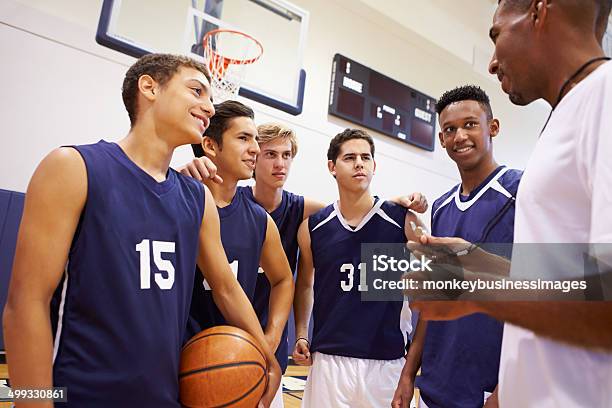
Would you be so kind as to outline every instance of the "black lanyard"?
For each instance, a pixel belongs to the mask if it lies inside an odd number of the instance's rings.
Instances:
[[[552,108],[552,109],[540,133],[540,135],[543,133],[551,117],[554,110],[560,102],[568,85],[577,77],[588,67],[594,63],[599,61],[606,60],[610,60],[609,57],[604,56],[602,57],[597,57],[589,60],[585,63],[571,76],[564,82],[560,90],[556,101]]]

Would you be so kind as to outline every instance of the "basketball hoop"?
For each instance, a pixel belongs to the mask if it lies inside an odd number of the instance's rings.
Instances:
[[[216,103],[236,98],[245,73],[246,66],[255,63],[263,53],[263,47],[259,41],[247,34],[239,31],[226,29],[218,29],[207,32],[203,39],[204,56],[210,72],[214,99]]]

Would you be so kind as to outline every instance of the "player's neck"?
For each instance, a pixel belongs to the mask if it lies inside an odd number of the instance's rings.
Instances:
[[[339,197],[338,206],[342,216],[348,224],[354,226],[358,225],[361,221],[372,208],[374,204],[374,199],[369,190],[369,189],[357,192],[344,190],[339,190]]]
[[[459,168],[462,182],[461,187],[461,194],[466,196],[470,194],[475,189],[499,166],[494,159],[492,159],[486,163],[469,170],[460,169]]]
[[[283,187],[278,187],[270,186],[263,183],[256,183],[252,187],[253,194],[256,200],[268,213],[272,212],[280,206],[282,199]]]
[[[237,184],[238,180],[232,178],[227,175],[223,175],[221,172],[217,172],[218,175],[223,178],[223,183],[219,184],[214,182],[210,180],[205,180],[204,182],[209,189],[215,201],[217,207],[222,208],[230,205],[236,193],[237,189]]]
[[[127,136],[118,142],[118,144],[131,161],[157,181],[161,182],[166,179],[170,163],[174,149],[167,141],[162,139],[154,132],[150,132],[142,126],[136,125],[130,131]]]

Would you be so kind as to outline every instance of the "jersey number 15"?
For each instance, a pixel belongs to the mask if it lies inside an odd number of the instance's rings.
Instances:
[[[152,241],[150,246],[148,239],[143,239],[140,243],[136,245],[136,251],[140,253],[140,289],[150,289],[151,285],[151,273],[150,250],[151,245],[152,246],[154,262],[156,267],[159,271],[154,274],[155,282],[160,289],[167,290],[172,288],[175,280],[175,268],[171,261],[162,258],[162,253],[175,253],[175,242],[159,241]],[[165,278],[161,272],[166,272]]]

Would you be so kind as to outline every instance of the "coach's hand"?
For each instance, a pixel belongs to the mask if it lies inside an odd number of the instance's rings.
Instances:
[[[258,408],[269,408],[273,401],[279,386],[281,386],[282,374],[279,364],[275,357],[267,361],[268,365],[268,382],[266,390],[260,401],[259,400]]]
[[[309,342],[303,338],[299,338],[296,342],[292,356],[296,364],[306,366],[312,365],[312,359],[309,348],[310,346]]]
[[[470,259],[469,255],[478,247],[474,244],[469,242],[461,238],[453,237],[437,237],[426,234],[421,234],[418,241],[408,241],[407,246],[416,257],[424,256],[436,262],[443,261],[447,261],[453,258],[463,265],[465,261]]]
[[[217,173],[217,168],[215,164],[209,159],[204,156],[195,159],[191,162],[177,169],[179,172],[186,176],[191,177],[199,181],[203,182],[206,180],[211,180],[218,184],[222,184],[223,180]]]

